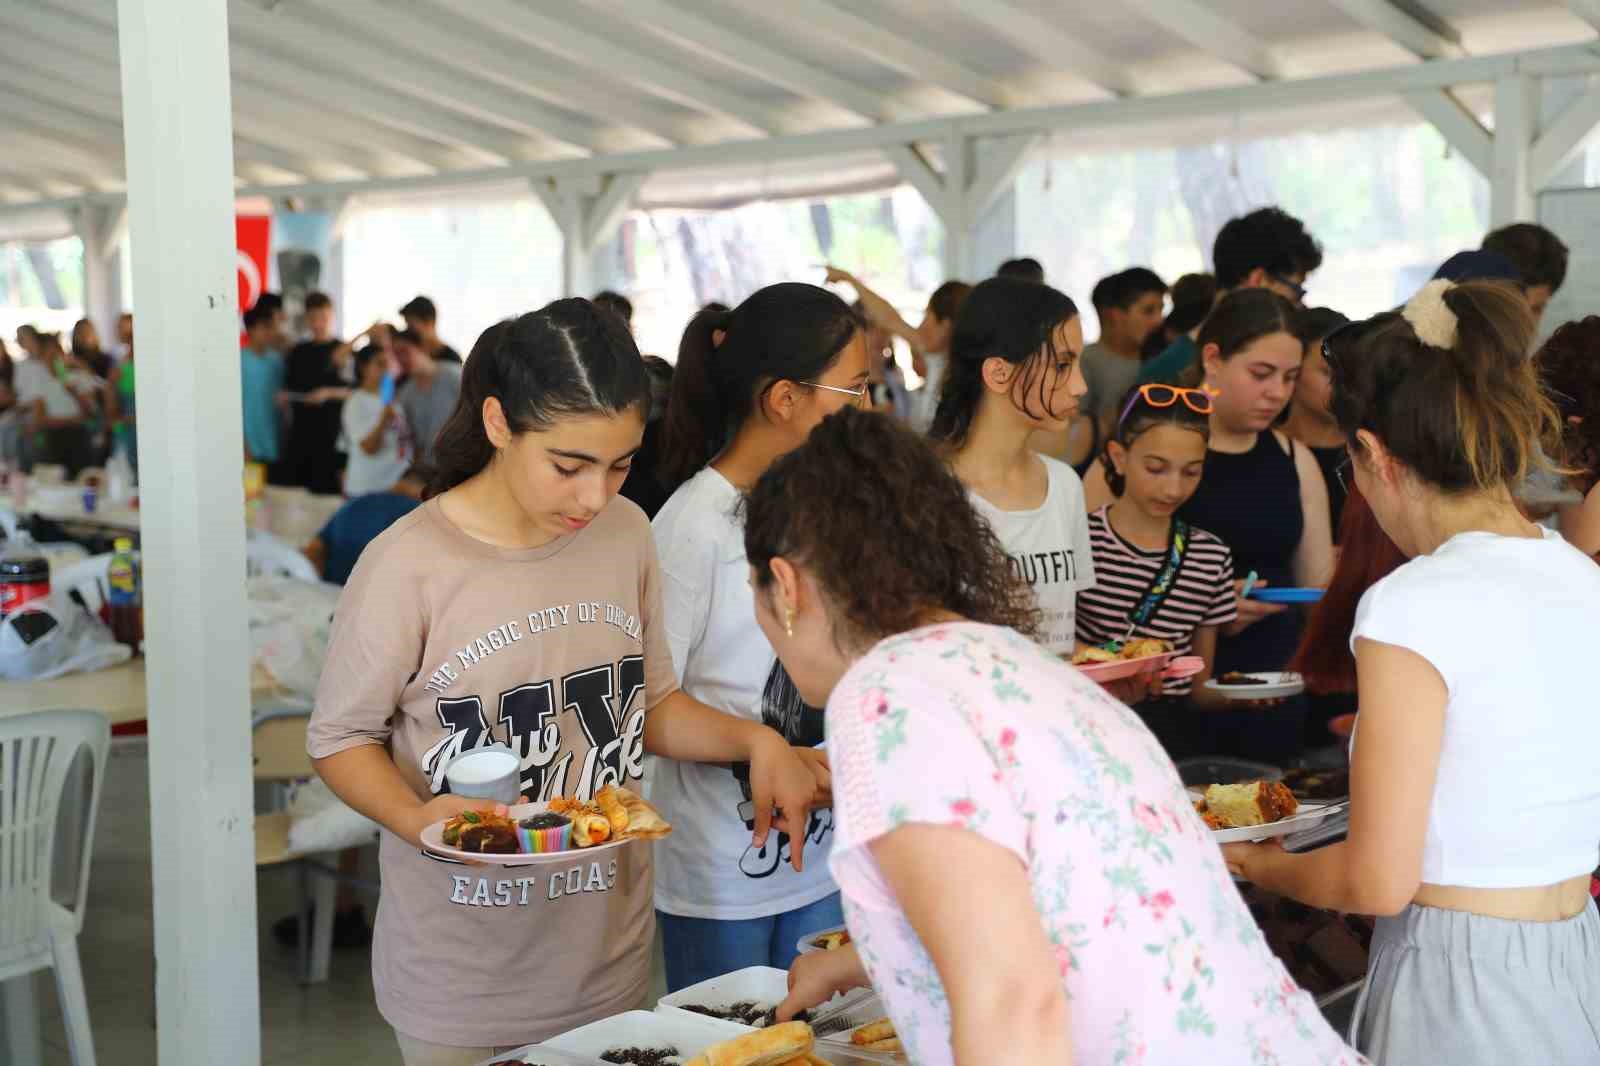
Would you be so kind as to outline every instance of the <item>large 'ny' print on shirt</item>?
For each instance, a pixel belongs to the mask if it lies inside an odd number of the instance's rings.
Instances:
[[[806,704],[780,661],[775,661],[763,690],[762,723],[775,730],[793,745],[816,747],[824,740],[824,717],[821,711]],[[788,834],[776,831],[769,834],[766,844],[758,848],[752,843],[740,857],[739,868],[746,876],[759,879],[770,876],[790,861],[790,839]],[[754,813],[748,763],[734,763],[731,770],[739,783],[744,800],[736,812],[748,829],[754,830]],[[831,833],[833,822],[831,809],[819,809],[811,812],[804,831],[807,844],[821,843]]]
[[[434,793],[446,792],[445,770],[456,755],[503,739],[521,759],[521,790],[533,800],[547,800],[557,795],[575,795],[587,799],[606,784],[625,784],[642,776],[645,672],[643,656],[629,656],[613,664],[585,668],[560,678],[561,703],[555,704],[556,681],[546,680],[521,685],[498,695],[498,724],[502,737],[487,722],[482,698],[474,696],[437,700],[436,710],[441,726],[450,732],[425,753],[422,764]],[[576,750],[562,730],[563,711],[570,711],[588,745],[576,782],[567,782]]]

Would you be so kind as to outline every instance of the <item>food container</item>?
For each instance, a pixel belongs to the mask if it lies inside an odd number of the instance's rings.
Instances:
[[[680,1061],[686,1061],[708,1047],[747,1032],[748,1028],[701,1017],[681,1017],[657,1012],[631,1011],[594,1022],[536,1045],[534,1051],[553,1049],[600,1061],[601,1056],[614,1049],[675,1047]]]
[[[0,617],[4,617],[32,601],[47,599],[51,591],[49,562],[42,556],[13,556],[0,559]]]
[[[823,950],[827,950],[817,943],[818,939],[824,936],[848,931],[846,926],[839,926],[810,933],[800,939],[797,943],[797,952],[801,954],[807,954]]]
[[[732,972],[694,985],[663,997],[656,1006],[656,1012],[696,1020],[709,1020],[725,1025],[731,1025],[742,1031],[748,1031],[754,1026],[713,1018],[684,1008],[693,1005],[717,1009],[747,1002],[764,1011],[780,1004],[788,996],[788,975],[786,971],[770,967],[756,966]],[[813,1019],[822,1012],[837,1009],[870,996],[870,990],[860,989],[838,996],[811,1012]]]
[[[534,1044],[530,1044],[516,1050],[491,1057],[480,1062],[475,1066],[512,1066],[512,1064],[527,1064],[527,1066],[606,1066],[601,1060]]]
[[[873,1051],[851,1044],[850,1035],[855,1028],[886,1017],[887,1011],[880,997],[869,990],[860,990],[860,993],[829,1006],[820,1007],[813,1013],[812,1024],[817,1036],[816,1055],[840,1066],[854,1066],[858,1064],[904,1063],[908,1060],[903,1054]]]

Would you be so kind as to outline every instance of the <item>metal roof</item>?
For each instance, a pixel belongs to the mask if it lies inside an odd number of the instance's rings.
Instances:
[[[1182,116],[1181,101],[1298,100],[1290,85],[1338,86],[1369,71],[1390,73],[1373,91],[1398,92],[1393,73],[1476,58],[1596,42],[1600,0],[1291,0],[900,0],[229,0],[236,173],[243,190],[329,193],[523,176],[716,167],[721,162],[820,157],[937,136],[943,122],[997,135],[1029,128],[1031,115],[1063,125]],[[124,178],[115,0],[0,0],[0,208],[118,194]]]

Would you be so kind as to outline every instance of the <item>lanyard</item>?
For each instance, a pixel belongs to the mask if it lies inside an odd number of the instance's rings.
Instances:
[[[1155,575],[1140,601],[1130,613],[1129,618],[1135,628],[1148,624],[1174,586],[1187,550],[1190,532],[1186,522],[1174,517],[1169,533],[1169,543],[1161,567]]]

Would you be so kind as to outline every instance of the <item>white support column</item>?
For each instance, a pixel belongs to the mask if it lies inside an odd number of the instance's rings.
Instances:
[[[949,136],[944,143],[944,188],[945,208],[940,214],[945,223],[944,246],[944,263],[947,278],[975,281],[974,252],[976,217],[966,193],[974,171],[972,142],[970,137],[957,133]]]
[[[117,260],[119,238],[113,230],[116,221],[108,207],[84,204],[76,210],[75,228],[82,244],[83,260],[83,315],[94,323],[103,340],[111,338],[120,299],[120,265]]]
[[[235,266],[228,6],[211,0],[118,0],[118,24],[131,246],[136,289],[142,507],[159,1060],[162,1066],[259,1065],[261,1052],[249,718],[250,694],[244,558],[240,371]]]
[[[561,232],[563,237],[562,288],[564,296],[588,296],[592,287],[591,257],[595,249],[609,238],[633,203],[648,174],[626,173],[603,176],[594,175],[564,179],[535,179],[529,184]]]
[[[989,150],[980,155],[973,137],[953,132],[941,142],[943,169],[937,172],[920,149],[912,145],[890,145],[881,149],[906,182],[916,188],[944,225],[943,258],[946,278],[976,280],[983,272],[977,261],[978,226],[986,211],[1007,191],[1037,138],[1030,134],[1005,137],[988,146]]]
[[[1495,228],[1517,221],[1527,221],[1535,218],[1534,185],[1530,163],[1539,114],[1535,80],[1527,74],[1516,74],[1500,78],[1495,85],[1495,119],[1493,167],[1491,177],[1490,227]]]

